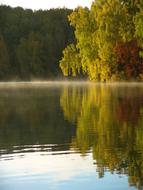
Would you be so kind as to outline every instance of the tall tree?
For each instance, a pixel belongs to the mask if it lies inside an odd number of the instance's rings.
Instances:
[[[142,12],[143,4],[141,0],[126,0],[128,1],[120,0],[94,0],[90,9],[80,7],[75,10],[69,17],[71,25],[75,28],[76,46],[78,50],[81,63],[82,72],[88,75],[91,80],[101,81],[120,80],[124,79],[125,80],[138,79],[143,74],[143,70],[142,63],[143,63],[142,52]],[[70,60],[67,60],[67,64],[69,64]],[[78,68],[77,64],[75,69]],[[64,68],[61,69],[64,70]]]
[[[2,35],[0,33],[0,79],[5,79],[7,78],[10,71],[9,57],[7,48],[6,44]]]
[[[30,33],[28,38],[26,39],[22,39],[20,44],[17,49],[17,55],[18,61],[20,64],[20,72],[23,79],[28,79],[28,80],[33,76],[39,75],[39,74],[43,68],[41,66],[41,56],[42,42],[39,35],[38,34]]]

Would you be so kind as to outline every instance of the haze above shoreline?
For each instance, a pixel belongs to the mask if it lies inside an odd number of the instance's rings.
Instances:
[[[143,82],[137,82],[133,81],[129,82],[97,82],[85,80],[70,80],[72,81],[68,80],[58,80],[60,81],[56,80],[56,81],[49,80],[47,81],[12,81],[0,82],[0,87],[17,86],[15,87],[22,86],[26,86],[24,87],[33,86],[37,86],[38,88],[39,84],[41,86],[47,86],[64,85],[76,85],[74,86],[81,85],[91,85],[96,86],[100,85],[105,86],[114,86],[131,85],[139,85],[139,86],[143,85]]]

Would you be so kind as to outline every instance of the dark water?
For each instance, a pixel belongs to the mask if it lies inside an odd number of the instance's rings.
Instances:
[[[77,190],[81,189],[96,190],[118,190],[143,189],[143,84],[115,84],[107,85],[79,83],[35,83],[19,84],[17,85],[13,84],[0,84],[0,190],[53,190]]]

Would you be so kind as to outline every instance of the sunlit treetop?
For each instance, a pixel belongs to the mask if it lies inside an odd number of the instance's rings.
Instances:
[[[126,80],[141,80],[143,77],[143,61],[142,59],[143,55],[142,51],[143,43],[143,18],[142,14],[143,8],[143,2],[140,0],[94,0],[90,9],[79,7],[69,16],[69,20],[71,24],[75,29],[76,44],[75,45],[79,53],[81,69],[82,74],[88,75],[89,79],[97,81],[103,81]],[[69,64],[68,55],[66,60],[63,58],[65,63],[67,62],[69,66],[69,70],[71,65],[73,64]]]

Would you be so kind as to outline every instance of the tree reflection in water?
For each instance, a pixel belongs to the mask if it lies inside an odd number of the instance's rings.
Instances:
[[[87,87],[83,86],[79,88],[79,86],[73,87],[65,87],[61,96],[60,102],[66,119],[73,123],[76,123],[77,127],[76,132],[76,136],[72,140],[72,148],[79,149],[82,155],[86,155],[89,150],[92,150],[94,160],[97,166],[97,170],[99,174],[99,177],[103,177],[106,170],[108,170],[112,173],[115,172],[121,174],[125,174],[129,176],[128,181],[131,186],[135,186],[140,190],[143,186],[143,114],[143,89],[141,86],[123,85],[119,86],[113,85],[106,85],[91,85]]]

